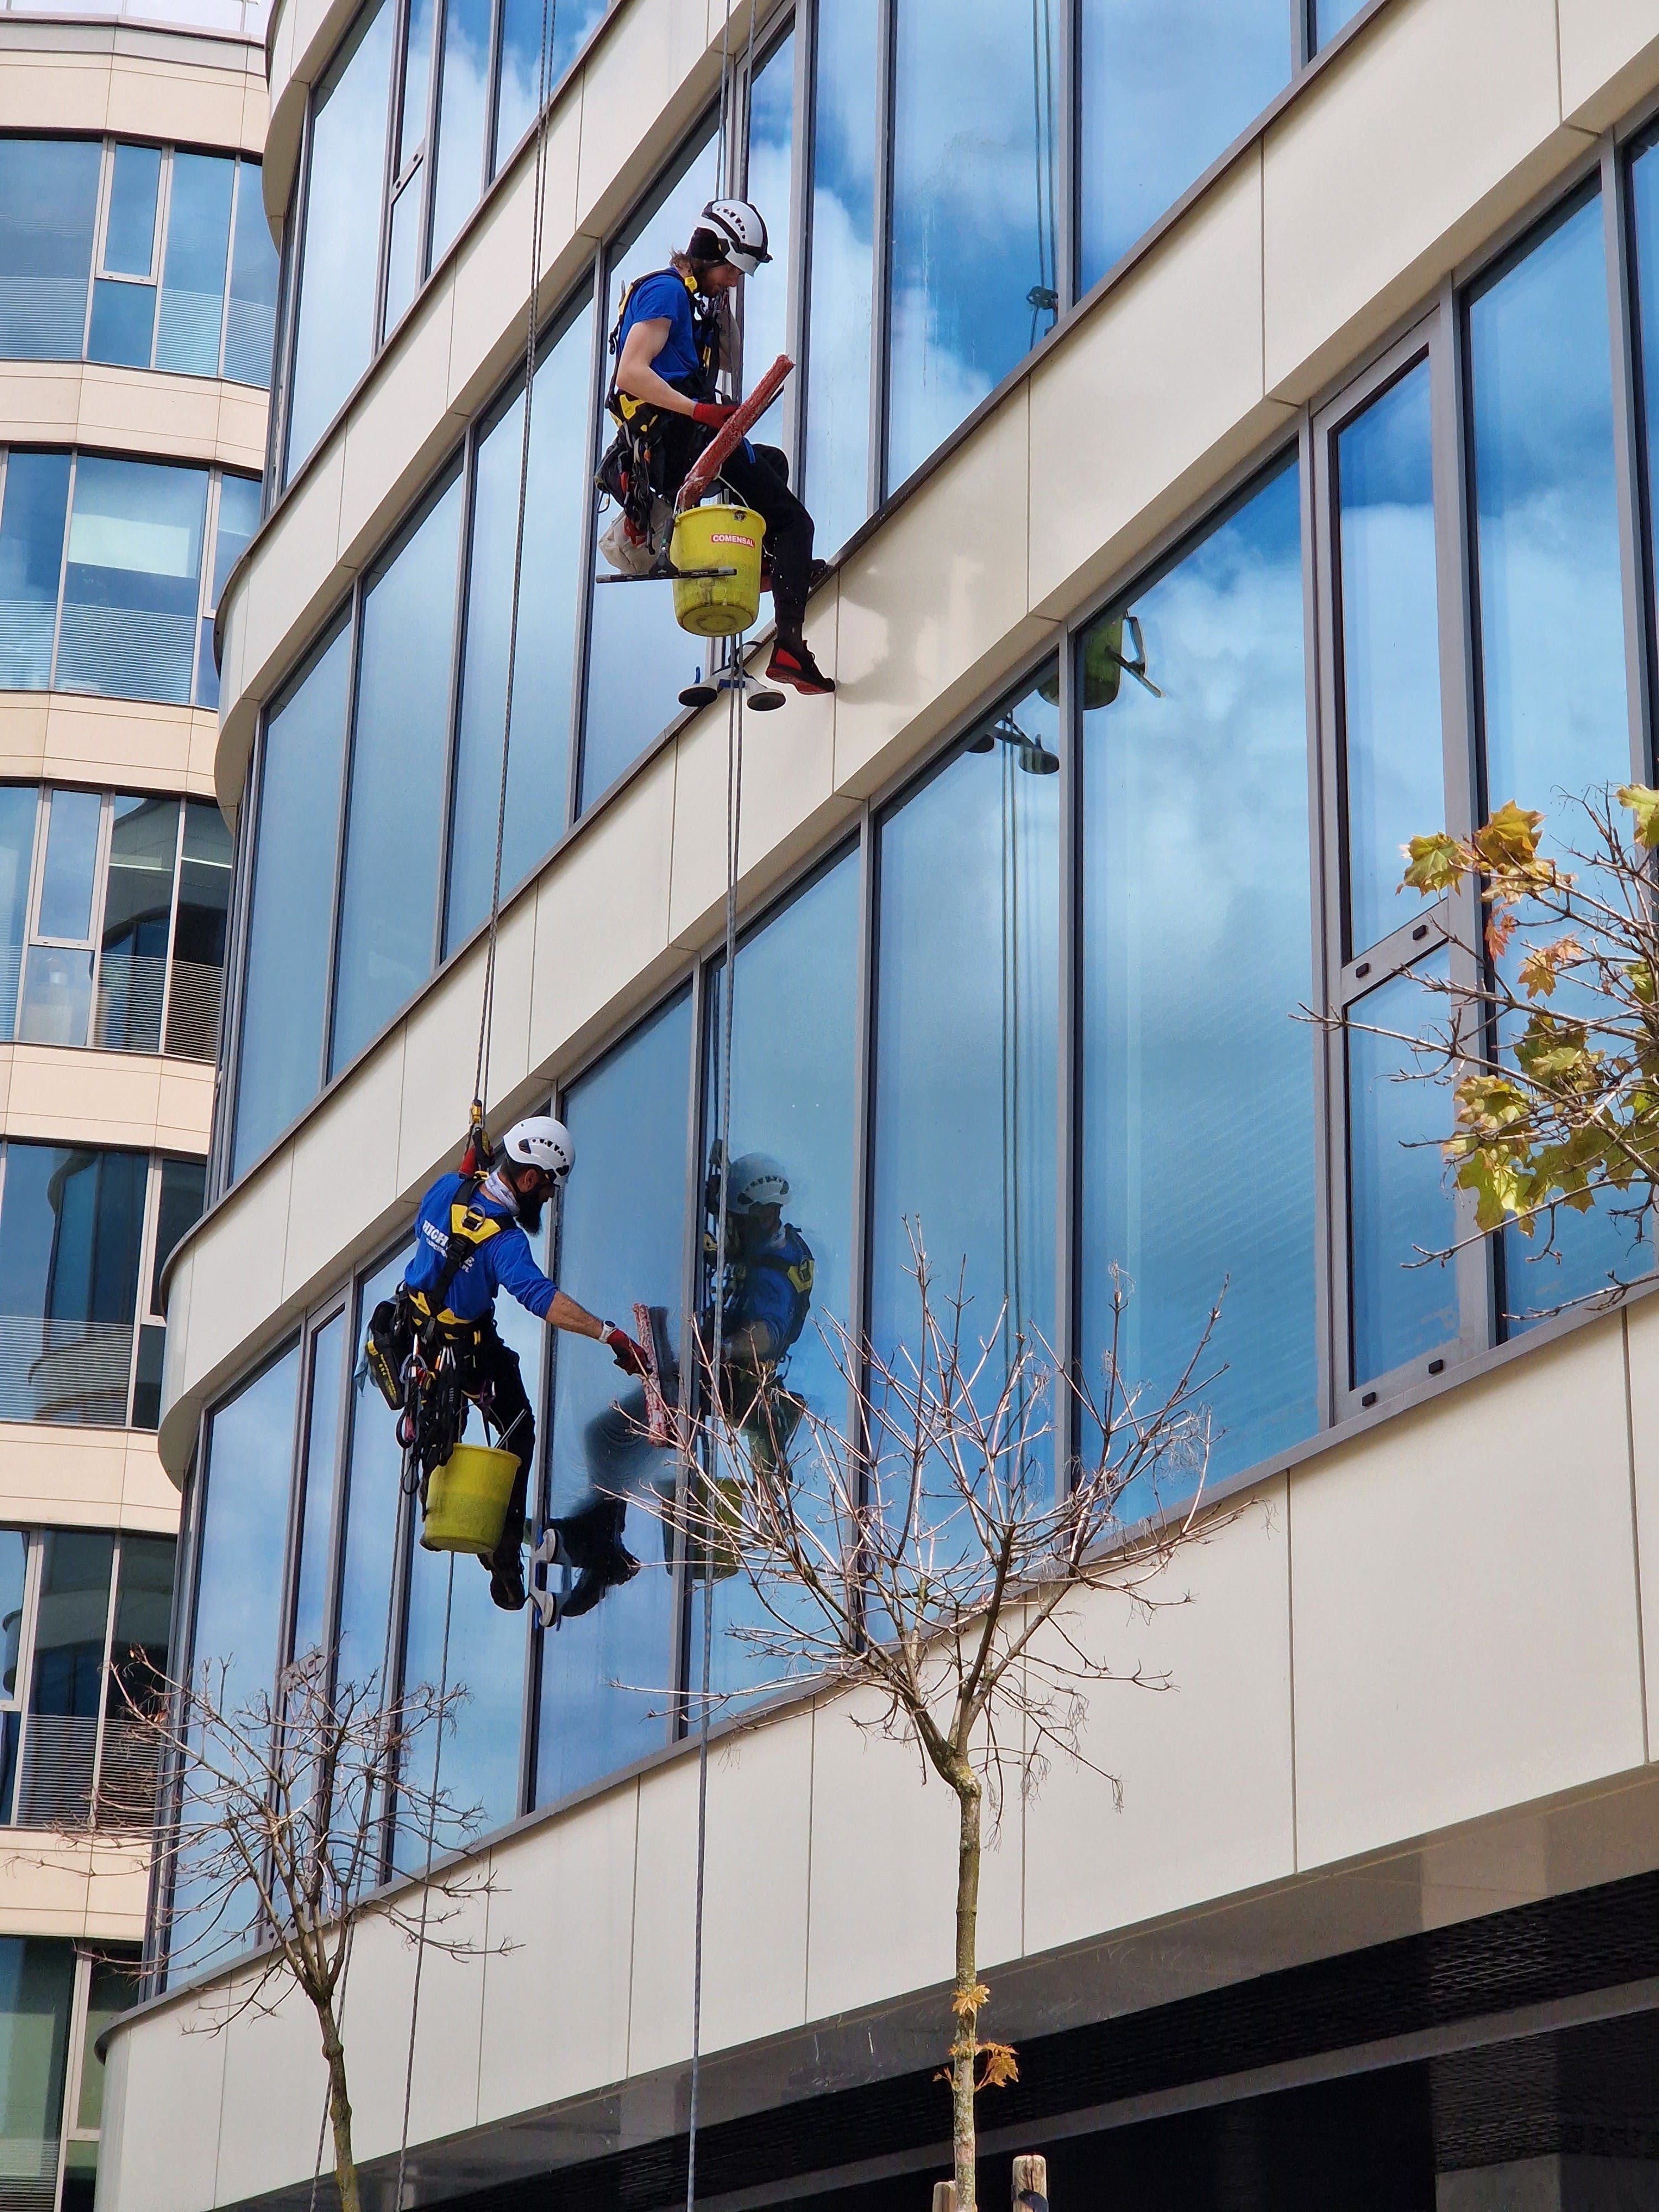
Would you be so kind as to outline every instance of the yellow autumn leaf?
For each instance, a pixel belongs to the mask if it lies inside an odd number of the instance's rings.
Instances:
[[[1457,885],[1468,872],[1471,862],[1466,849],[1459,842],[1443,831],[1429,836],[1413,837],[1401,850],[1407,860],[1401,887],[1414,889],[1426,896],[1437,896]]]
[[[1633,814],[1635,832],[1638,844],[1650,851],[1659,848],[1659,791],[1642,785],[1629,785],[1620,788],[1617,793],[1619,802]]]
[[[1538,834],[1545,816],[1540,811],[1522,809],[1511,799],[1498,809],[1471,841],[1475,852],[1484,865],[1495,872],[1531,866],[1537,856]]]

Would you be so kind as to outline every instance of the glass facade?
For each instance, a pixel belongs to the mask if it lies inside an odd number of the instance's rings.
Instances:
[[[137,1954],[121,1943],[83,1946],[54,1937],[0,1937],[0,2166],[8,2202],[22,2212],[93,2212],[105,2067],[94,2045],[115,2015],[138,2000]]]
[[[216,804],[207,801],[9,784],[0,787],[0,1041],[75,1046],[212,1060],[216,1057],[233,854],[229,833]]]
[[[153,1159],[143,1152],[68,1146],[10,1139],[0,1157],[0,1420],[118,1427],[155,1425],[164,1316],[159,1306],[161,1271],[178,1239],[200,1213],[204,1184],[204,1162]]]
[[[258,480],[179,464],[120,459],[84,453],[15,448],[0,456],[0,690],[64,690],[216,708],[219,693],[211,645],[212,618],[225,574],[252,533]],[[222,550],[215,544],[219,526],[227,532]]]
[[[268,386],[274,337],[277,260],[261,202],[261,165],[248,158],[110,140],[41,138],[0,136],[0,359],[85,360]]]

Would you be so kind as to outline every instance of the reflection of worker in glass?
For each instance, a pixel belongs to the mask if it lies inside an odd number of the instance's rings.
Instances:
[[[673,1452],[652,1437],[646,1391],[638,1386],[611,1403],[586,1424],[582,1435],[589,1486],[574,1512],[553,1518],[534,1558],[539,1562],[570,1570],[574,1578],[563,1593],[538,1593],[545,1624],[580,1618],[639,1571],[641,1561],[623,1543],[628,1507],[640,1503],[664,1528],[664,1565],[672,1565],[669,1527],[675,1487]]]
[[[788,1473],[788,1449],[805,1409],[804,1401],[784,1387],[780,1370],[804,1328],[810,1309],[814,1272],[813,1255],[799,1229],[782,1218],[790,1188],[781,1166],[765,1154],[749,1152],[732,1163],[726,1176],[726,1279],[720,1296],[720,1362],[722,1411],[743,1440],[757,1479]],[[720,1163],[718,1150],[712,1163],[706,1199],[709,1212],[718,1218]],[[705,1231],[707,1258],[711,1269],[718,1255],[713,1227]]]

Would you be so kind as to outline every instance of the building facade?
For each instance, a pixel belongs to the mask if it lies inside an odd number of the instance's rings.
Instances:
[[[677,1346],[702,1295],[710,1138],[779,1163],[815,1276],[788,1387],[832,1410],[835,1336],[904,1345],[908,1221],[985,1316],[1097,1368],[1127,1274],[1126,1368],[1166,1389],[1218,1298],[1208,1490],[1234,1510],[1178,1571],[1189,1606],[1083,1608],[1090,1650],[1174,1686],[1092,1694],[1084,1750],[1002,1814],[981,1905],[981,1959],[1023,2079],[986,2108],[988,2160],[1043,2148],[1060,2202],[1374,2207],[1380,2212],[1659,2204],[1656,1798],[1648,1722],[1659,1452],[1644,1378],[1659,1330],[1645,1245],[1597,1209],[1551,1247],[1471,1237],[1440,1170],[1444,1094],[1394,1080],[1427,981],[1464,979],[1454,908],[1396,898],[1401,842],[1516,798],[1565,836],[1576,795],[1654,775],[1655,550],[1649,459],[1659,348],[1659,8],[1653,0],[817,0],[723,13],[720,0],[280,2],[271,21],[264,207],[283,243],[264,517],[222,587],[213,785],[238,854],[206,1209],[167,1265],[159,1449],[185,1499],[177,1650],[255,1695],[316,1648],[345,1679],[465,1680],[445,1781],[477,1808],[479,1956],[427,1958],[411,2044],[413,1959],[384,1913],[366,1919],[350,1971],[352,2093],[372,2189],[419,2203],[669,2204],[684,2197],[697,1882],[699,1589],[661,1532],[675,1462],[618,1434],[605,1352],[503,1310],[538,1404],[538,1518],[622,1500],[629,1571],[552,1634],[505,1613],[416,1544],[389,1417],[357,1364],[364,1318],[401,1273],[417,1199],[464,1139],[497,863],[502,892],[487,1076],[493,1120],[552,1103],[577,1146],[548,1264],[596,1312],[660,1307]],[[761,1706],[738,1583],[714,1584],[714,1686],[728,1698],[709,1771],[697,2175],[705,2203],[913,2203],[944,2164],[952,1811],[854,1696],[801,1688]],[[833,561],[807,630],[838,691],[746,728],[735,877],[741,934],[727,979],[728,717],[676,706],[701,657],[655,586],[605,588],[591,486],[617,303],[724,186],[763,204],[775,258],[747,288],[744,353],[798,364],[771,418]],[[319,2153],[322,2062],[301,2007],[225,2016],[255,1969],[179,1941],[108,2045],[103,2212],[305,2203]],[[523,612],[508,690],[508,617],[521,530]]]
[[[0,1768],[0,2202],[32,2212],[92,2205],[104,2075],[96,2036],[135,1994],[148,1895],[147,1850],[112,1814],[145,1752],[122,1692],[168,1653],[179,1504],[156,1452],[164,1324],[161,1266],[204,1201],[233,852],[211,773],[219,689],[212,638],[217,590],[258,522],[277,264],[260,198],[266,97],[261,45],[236,3],[213,33],[151,21],[0,15],[0,1608],[4,1633]]]

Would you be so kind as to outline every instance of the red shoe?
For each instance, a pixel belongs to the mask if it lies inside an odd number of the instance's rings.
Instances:
[[[820,671],[805,644],[787,646],[779,641],[775,645],[764,674],[768,682],[789,685],[805,696],[829,696],[836,691],[835,681]]]

